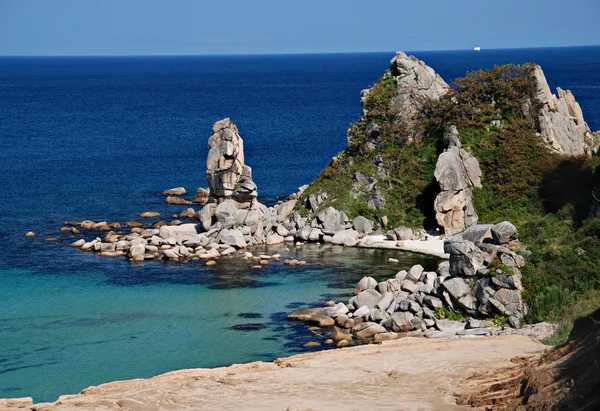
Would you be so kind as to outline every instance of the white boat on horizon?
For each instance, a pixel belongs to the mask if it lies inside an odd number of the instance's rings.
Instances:
[[[477,52],[481,51],[480,45],[479,47],[478,45],[474,47],[474,51]]]

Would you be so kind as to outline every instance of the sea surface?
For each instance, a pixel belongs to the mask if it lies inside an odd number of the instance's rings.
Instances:
[[[74,238],[58,231],[65,220],[136,221],[141,211],[154,210],[166,216],[183,211],[186,206],[168,206],[158,192],[181,185],[192,191],[205,185],[205,162],[212,123],[225,117],[233,118],[244,140],[246,161],[252,168],[261,201],[272,204],[315,178],[335,154],[346,146],[346,127],[360,117],[359,95],[384,73],[394,52],[357,54],[191,57],[0,57],[0,239],[0,397],[33,396],[35,401],[54,401],[60,394],[75,393],[88,386],[115,380],[146,377],[182,368],[221,366],[257,360],[269,360],[308,350],[301,345],[314,338],[303,325],[286,320],[285,315],[299,305],[307,306],[333,299],[341,302],[350,296],[355,283],[364,275],[385,278],[417,262],[434,269],[436,258],[371,250],[343,250],[337,247],[315,246],[268,249],[307,260],[305,268],[272,264],[257,272],[234,260],[221,260],[216,267],[205,267],[203,263],[169,264],[160,261],[133,265],[124,259],[105,259],[68,247]],[[468,72],[497,64],[535,62],[542,66],[551,86],[572,90],[592,130],[600,130],[600,47],[431,52],[413,52],[449,81]],[[386,263],[390,255],[401,259],[397,266]],[[23,236],[29,230],[38,234],[33,239]],[[249,323],[251,331],[234,328]]]

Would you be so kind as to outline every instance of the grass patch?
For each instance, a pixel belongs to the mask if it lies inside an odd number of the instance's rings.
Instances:
[[[558,323],[558,327],[555,333],[543,343],[550,345],[561,345],[567,342],[573,328],[573,324],[578,319],[590,315],[600,307],[600,290],[590,290],[580,295],[573,304],[565,308],[565,311]]]

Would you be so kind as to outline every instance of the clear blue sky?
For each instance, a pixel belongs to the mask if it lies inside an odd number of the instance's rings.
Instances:
[[[508,48],[589,45],[600,45],[600,0],[379,0],[208,0],[0,0],[0,55],[120,55],[309,53],[407,50],[411,51],[467,49],[477,44],[484,48]]]

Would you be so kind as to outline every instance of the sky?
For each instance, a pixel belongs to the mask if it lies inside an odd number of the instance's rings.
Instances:
[[[450,50],[471,49],[477,44],[484,48],[513,48],[600,45],[600,0],[360,0],[194,0],[0,0],[0,55],[192,55],[237,54],[335,53],[352,52]]]

